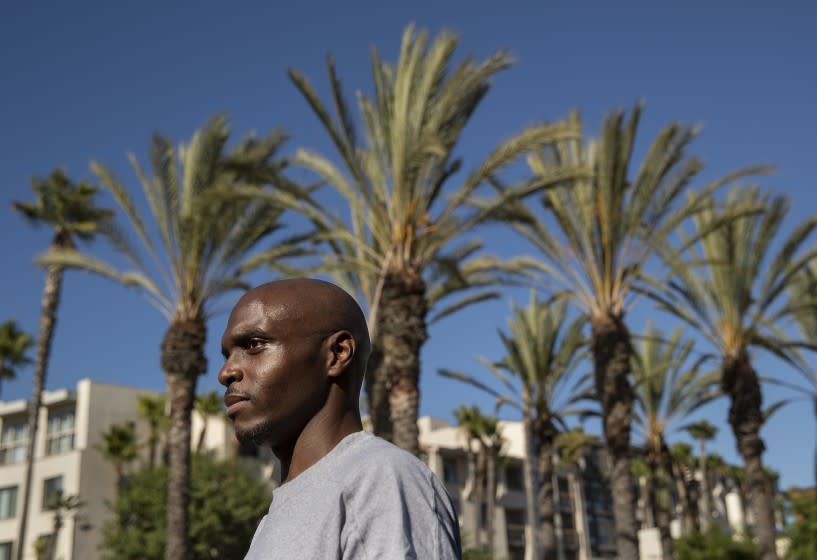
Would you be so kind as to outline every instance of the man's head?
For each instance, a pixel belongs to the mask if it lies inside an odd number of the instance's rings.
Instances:
[[[222,339],[222,350],[226,361],[218,376],[219,382],[226,387],[225,400],[228,415],[233,419],[239,439],[275,447],[293,442],[311,419],[329,407],[352,409],[357,415],[359,393],[370,349],[370,342],[364,316],[354,299],[335,285],[315,279],[294,279],[268,283],[248,291],[233,309]]]

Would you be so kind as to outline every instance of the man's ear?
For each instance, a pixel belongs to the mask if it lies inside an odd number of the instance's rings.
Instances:
[[[357,346],[354,336],[348,331],[342,330],[336,332],[329,337],[327,341],[328,346],[327,359],[327,372],[330,377],[338,377],[348,370],[351,365],[354,358]]]

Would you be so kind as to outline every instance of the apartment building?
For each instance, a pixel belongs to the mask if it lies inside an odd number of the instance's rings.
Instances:
[[[615,557],[615,536],[612,509],[612,499],[602,474],[607,468],[600,445],[590,448],[575,467],[557,466],[553,479],[556,507],[555,521],[559,560],[590,560]],[[484,509],[467,498],[471,492],[466,451],[467,444],[464,432],[442,420],[424,417],[419,420],[420,444],[423,456],[431,469],[445,484],[458,510],[466,546],[471,545],[478,535],[485,537]],[[525,551],[525,534],[535,529],[526,519],[525,508],[523,459],[524,447],[522,423],[501,421],[500,426],[506,445],[503,449],[504,458],[497,470],[496,506],[494,518],[494,557],[512,560],[524,560],[530,557]]]
[[[60,490],[65,496],[77,495],[83,503],[80,508],[66,514],[56,544],[55,558],[63,560],[99,558],[103,523],[111,516],[107,504],[114,499],[117,488],[113,466],[104,459],[98,448],[101,444],[101,435],[114,424],[134,422],[139,441],[147,441],[147,428],[139,420],[137,404],[140,395],[157,395],[145,390],[86,380],[80,381],[74,390],[63,389],[44,393],[35,448],[35,458],[32,482],[32,500],[29,508],[24,558],[35,560],[35,540],[53,533],[54,513],[48,509],[49,497]],[[27,400],[0,402],[0,560],[13,559],[21,514],[26,448],[30,434],[27,424]],[[210,417],[203,446],[208,454],[222,458],[237,451],[231,424],[218,417]],[[194,413],[192,436],[196,445],[203,424],[202,419]],[[259,464],[258,476],[270,477],[269,460]]]

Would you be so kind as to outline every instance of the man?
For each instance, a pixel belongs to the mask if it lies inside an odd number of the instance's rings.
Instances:
[[[282,464],[282,485],[274,490],[270,509],[259,525],[245,559],[319,560],[324,559],[453,559],[461,557],[458,523],[452,502],[439,480],[417,458],[362,430],[358,401],[361,385],[371,347],[363,313],[350,295],[330,283],[309,278],[271,282],[247,292],[232,310],[221,344],[226,361],[217,378],[227,389],[224,400],[240,440],[270,446]]]

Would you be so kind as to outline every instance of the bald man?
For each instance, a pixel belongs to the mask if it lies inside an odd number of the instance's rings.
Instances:
[[[420,460],[389,443],[362,430],[358,401],[371,345],[362,310],[351,296],[333,284],[313,279],[296,279],[267,283],[246,293],[233,309],[221,342],[225,361],[217,379],[227,388],[224,400],[240,441],[270,446],[282,463],[282,484],[273,491],[271,507],[258,526],[246,559],[318,560],[323,559],[455,559],[461,557],[458,521],[452,502],[442,484]]]

